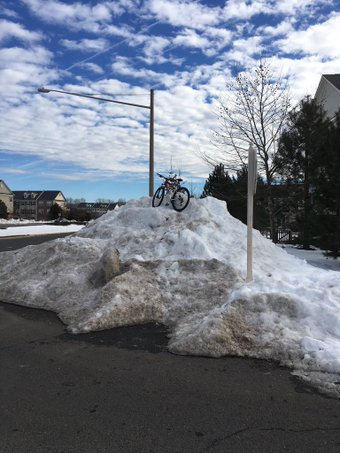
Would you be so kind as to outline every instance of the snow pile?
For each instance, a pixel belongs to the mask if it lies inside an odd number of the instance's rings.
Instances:
[[[119,210],[113,211],[90,223],[75,235],[12,252],[2,252],[0,300],[55,311],[72,332],[77,333],[125,325],[154,321],[168,325],[172,332],[169,342],[171,352],[219,357],[228,354],[273,359],[293,368],[296,374],[328,391],[336,392],[339,388],[340,358],[340,280],[338,272],[317,269],[280,249],[254,230],[254,283],[244,283],[246,264],[246,227],[228,213],[225,203],[212,198],[193,200],[185,211],[178,213],[167,207],[152,208],[149,197],[128,203]]]

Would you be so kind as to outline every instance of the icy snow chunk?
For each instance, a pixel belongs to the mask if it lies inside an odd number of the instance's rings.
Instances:
[[[95,286],[102,286],[107,283],[120,273],[121,269],[118,250],[114,248],[108,248],[103,254],[96,266],[96,268],[93,274],[90,278],[91,283]]]

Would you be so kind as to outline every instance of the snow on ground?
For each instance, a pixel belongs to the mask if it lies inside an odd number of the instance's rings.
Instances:
[[[40,223],[39,221],[24,219],[6,219],[0,218],[0,224],[3,225],[10,225],[14,224],[21,225],[29,223],[31,224],[34,223]]]
[[[246,227],[228,213],[225,203],[209,197],[201,200],[192,199],[187,209],[179,214],[168,207],[152,208],[149,197],[130,202],[118,210],[109,212],[71,236],[11,252],[2,252],[0,275],[0,300],[13,303],[55,311],[71,332],[78,333],[140,323],[155,322],[166,324],[171,331],[169,350],[175,353],[217,357],[233,355],[272,359],[292,368],[294,373],[327,393],[340,396],[340,274],[334,271],[318,269],[287,253],[254,231],[254,280],[251,284],[244,281],[246,266]]]
[[[330,270],[340,271],[340,259],[335,259],[330,256],[326,256],[324,251],[320,249],[315,248],[310,250],[304,250],[298,246],[295,246],[286,244],[281,246],[284,250],[293,255],[303,260],[307,261],[311,265],[325,269]]]
[[[57,225],[49,224],[51,225],[41,224],[36,225],[22,226],[11,226],[4,229],[0,228],[0,237],[20,236],[35,235],[43,235],[63,233],[71,233],[79,231],[84,225],[69,224],[71,225]]]

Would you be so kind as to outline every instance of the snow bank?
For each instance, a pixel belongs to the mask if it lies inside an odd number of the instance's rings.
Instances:
[[[287,253],[254,231],[254,281],[248,285],[244,282],[246,263],[246,227],[228,213],[225,203],[212,198],[193,200],[185,211],[178,213],[167,207],[152,208],[149,197],[132,202],[93,221],[73,236],[2,254],[0,300],[7,302],[54,310],[73,333],[83,332],[152,321],[167,324],[172,332],[169,342],[169,350],[179,354],[191,354],[218,357],[228,354],[273,359],[294,369],[297,374],[326,391],[337,392],[340,369],[340,284],[339,273],[317,269]]]

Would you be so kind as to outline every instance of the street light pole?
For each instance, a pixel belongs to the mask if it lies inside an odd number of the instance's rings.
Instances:
[[[150,91],[150,104],[148,105],[139,104],[120,101],[110,99],[101,97],[71,92],[60,90],[41,87],[37,91],[41,93],[48,93],[53,92],[60,93],[73,96],[87,98],[107,102],[124,105],[142,108],[150,110],[149,143],[149,197],[153,196],[154,188],[154,91],[152,88]]]

